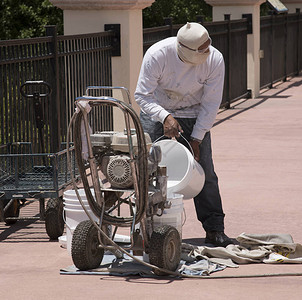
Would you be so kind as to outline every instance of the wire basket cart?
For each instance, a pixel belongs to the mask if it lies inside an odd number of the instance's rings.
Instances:
[[[63,234],[64,229],[63,208],[63,195],[64,191],[70,188],[72,183],[67,166],[67,144],[60,145],[63,150],[53,153],[34,153],[32,142],[15,142],[2,145],[0,145],[0,221],[4,221],[8,225],[14,224],[19,220],[39,219],[45,222],[46,231],[50,239],[56,239]],[[35,110],[35,119],[37,128],[39,131],[39,138],[41,145],[41,149],[44,149],[42,130],[44,126],[43,119],[43,111],[41,111],[41,98],[48,96],[51,91],[50,86],[46,83],[42,81],[35,81],[31,82],[26,82],[21,88],[21,93],[24,97],[33,99],[33,103]],[[23,217],[20,216],[20,209],[31,201],[39,201],[39,216]],[[79,179],[74,157],[74,149],[71,144],[68,149],[71,156],[71,164],[77,180]],[[26,93],[25,86],[33,87],[36,89],[47,88],[47,92],[43,94],[39,92],[35,92],[31,94]],[[48,199],[47,203],[45,208],[45,199]]]

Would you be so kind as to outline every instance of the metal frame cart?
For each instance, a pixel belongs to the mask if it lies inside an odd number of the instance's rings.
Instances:
[[[8,225],[14,224],[18,220],[38,219],[45,220],[46,231],[50,239],[56,239],[63,234],[64,229],[63,210],[63,204],[62,197],[65,190],[71,187],[72,182],[67,167],[67,149],[54,153],[33,153],[32,143],[28,142],[17,142],[0,146],[0,219]],[[41,81],[28,81],[21,86],[20,92],[25,98],[33,100],[35,115],[35,119],[42,151],[44,150],[43,131],[44,126],[41,99],[45,98],[51,93],[51,89],[48,83]],[[20,209],[30,201],[36,201],[39,200],[40,211],[39,216],[23,217],[19,216]],[[78,180],[78,172],[75,166],[75,158],[71,159],[73,171]],[[25,92],[28,86],[36,90],[32,93]],[[74,148],[70,146],[69,152],[74,158]],[[41,89],[46,89],[46,93],[40,93]],[[49,199],[47,203],[45,210],[45,199]]]

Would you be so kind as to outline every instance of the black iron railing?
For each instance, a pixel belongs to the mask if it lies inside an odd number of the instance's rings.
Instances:
[[[289,76],[298,75],[302,68],[302,15],[299,11],[295,14],[287,14],[266,16],[261,18],[261,39],[260,46],[263,57],[260,62],[260,66],[261,70],[260,74],[260,84],[261,88],[270,87],[277,81],[284,80]]]
[[[83,95],[87,86],[112,86],[111,63],[115,32],[108,32],[70,36],[57,36],[55,27],[51,26],[46,28],[47,36],[40,38],[0,41],[0,145],[22,141],[32,143],[33,153],[48,152],[57,152],[62,142],[66,141],[67,126],[74,110],[74,100],[79,96]],[[261,61],[261,74],[260,87],[272,86],[275,81],[286,80],[287,76],[298,75],[302,68],[302,15],[298,10],[296,14],[276,15],[261,18],[261,53],[265,54]],[[208,30],[212,38],[214,46],[225,56],[226,72],[222,107],[229,107],[232,102],[249,95],[247,87],[247,36],[250,32],[251,24],[247,14],[243,20],[228,20],[217,22],[203,22],[199,20]],[[27,80],[42,80],[51,84],[52,94],[41,101],[45,125],[43,132],[44,145],[45,149],[41,149],[40,138],[35,123],[35,114],[32,101],[25,99],[20,94],[20,86]],[[166,19],[166,26],[144,29],[144,52],[154,43],[167,37],[176,35],[182,24],[173,25],[171,19]],[[95,112],[92,122],[93,130],[111,130],[113,126],[111,110],[102,107],[102,111]],[[97,121],[97,116],[102,116],[102,122]]]
[[[57,36],[55,26],[46,27],[47,37],[4,41],[0,41],[0,144],[5,144],[17,142],[32,142],[33,153],[56,152],[60,150],[61,143],[66,141],[67,126],[74,111],[74,100],[85,93],[85,89],[90,85],[101,86],[112,85],[111,64],[112,42],[113,32],[108,32],[70,36]],[[35,115],[33,103],[30,99],[25,99],[20,94],[20,86],[27,81],[38,81],[42,80],[50,84],[53,93],[42,101],[42,107],[44,119],[44,149],[41,149],[38,131],[35,125]],[[112,130],[112,115],[111,110],[105,110],[96,113],[101,113],[105,122],[95,122],[93,126],[100,126],[92,130]]]

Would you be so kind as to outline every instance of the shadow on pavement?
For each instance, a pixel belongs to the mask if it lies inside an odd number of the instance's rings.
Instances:
[[[243,108],[238,108],[239,105],[241,105],[246,102],[252,100],[250,99],[246,99],[242,101],[236,101],[236,102],[231,108],[226,110],[226,109],[222,110],[219,114],[226,111],[231,111],[236,109],[240,109],[238,110],[232,114],[222,119],[218,120],[214,123],[213,127],[218,125],[238,115],[258,106],[265,102],[271,98],[278,99],[285,99],[290,97],[288,96],[277,96],[281,93],[282,93],[290,88],[302,85],[302,80],[298,81],[300,82],[295,82],[291,84],[287,87],[281,90],[277,90],[279,91],[274,94],[270,95],[259,96],[255,99],[253,100],[257,101],[257,102],[247,107]],[[269,90],[271,91],[274,89],[272,88]]]
[[[21,220],[11,225],[7,225],[3,222],[0,223],[0,243],[10,243],[33,242],[49,242],[51,241],[47,235],[44,222],[37,220]]]

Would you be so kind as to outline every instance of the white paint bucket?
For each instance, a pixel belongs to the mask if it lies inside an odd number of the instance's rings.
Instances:
[[[75,229],[80,222],[84,221],[89,219],[80,202],[75,191],[73,190],[69,190],[63,193],[63,197],[65,217],[66,229],[66,238],[67,250],[69,254],[71,254],[71,250],[72,236]],[[84,189],[78,189],[79,193],[82,201],[83,201],[85,207],[90,215],[94,219],[92,220],[98,221],[98,219],[91,210],[87,200],[86,195]]]
[[[194,197],[199,194],[203,187],[205,179],[205,175],[203,169],[200,164],[196,161],[191,153],[185,146],[178,142],[174,140],[162,140],[153,144],[160,146],[162,153],[162,158],[159,164],[161,166],[166,166],[168,179],[167,184],[167,194],[176,193],[182,194],[184,199],[190,199]]]
[[[164,209],[163,214],[160,216],[153,216],[153,228],[155,229],[162,226],[167,225],[169,225],[175,227],[178,231],[180,235],[180,239],[182,239],[183,214],[184,207],[183,202],[183,195],[175,193],[172,193],[168,195],[167,201],[171,203],[171,207],[166,209]],[[144,252],[143,253],[143,261],[149,263],[149,255]],[[147,221],[151,223],[151,218],[148,218]]]
[[[65,249],[67,248],[67,239],[66,235],[63,235],[59,237],[58,240],[61,247]]]
[[[64,203],[67,203],[81,205],[78,198],[76,193],[75,190],[66,190],[63,195]],[[78,192],[81,198],[81,199],[85,205],[87,204],[88,206],[88,201],[86,197],[85,190],[83,189],[78,189]],[[95,190],[91,189],[92,195],[94,195],[94,191]]]
[[[179,205],[183,205],[183,196],[182,194],[172,193],[168,193],[167,196],[167,201],[170,202],[171,202],[171,206],[174,207],[178,206]]]
[[[174,227],[178,230],[181,238],[182,236],[183,214],[184,205],[183,204],[183,195],[174,193],[171,198],[166,199],[172,204],[170,208],[164,209],[163,214],[160,216],[156,216],[158,215],[153,216],[153,221],[154,229],[161,226],[166,225],[170,225]]]

